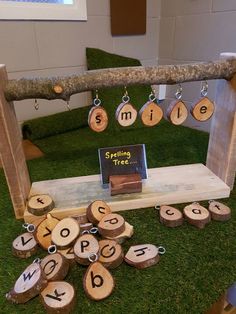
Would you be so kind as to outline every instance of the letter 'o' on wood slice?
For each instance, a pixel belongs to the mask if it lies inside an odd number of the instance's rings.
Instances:
[[[141,269],[149,267],[158,263],[159,259],[158,248],[155,246],[151,244],[141,244],[143,245],[139,245],[131,246],[125,256],[124,260],[130,265],[135,267],[139,269]]]
[[[12,290],[8,293],[6,295],[7,300],[11,301],[14,303],[24,303],[28,301],[38,295],[47,285],[47,281],[46,276],[43,271],[42,268],[39,263],[33,263],[27,267],[17,280]]]
[[[194,118],[199,121],[206,121],[209,119],[210,119],[214,112],[214,103],[207,97],[203,97],[194,105],[193,105],[191,109],[191,113]]]
[[[188,115],[188,111],[185,105],[182,101],[178,100],[174,100],[169,106],[167,110],[167,116],[170,122],[175,125],[179,125],[183,123],[186,119]]]
[[[98,225],[98,230],[100,234],[104,237],[115,237],[119,235],[125,231],[125,222],[124,218],[120,215],[115,213],[112,213],[107,215],[102,218]]]
[[[87,216],[88,220],[94,224],[98,224],[101,219],[106,215],[111,213],[111,209],[104,201],[100,200],[95,200],[88,206],[87,211]]]
[[[115,237],[107,237],[107,239],[114,239],[117,243],[121,244],[124,243],[125,240],[131,238],[134,232],[134,229],[132,225],[131,225],[127,222],[125,222],[125,231],[119,235]]]
[[[48,313],[62,314],[69,313],[72,311],[75,305],[75,291],[74,287],[70,284],[64,281],[53,281],[49,282],[46,288],[41,292],[40,297],[41,300],[44,306]]]
[[[115,283],[113,278],[109,271],[99,262],[93,262],[88,268],[83,279],[83,285],[86,295],[93,300],[98,301],[104,299],[110,295],[114,289]]]
[[[56,254],[52,254],[48,255],[41,260],[41,266],[46,276],[48,281],[50,281],[63,280],[66,276],[68,272],[69,268],[69,262],[63,255],[59,253],[54,253]]]
[[[146,126],[154,126],[158,124],[161,120],[163,116],[163,109],[154,102],[146,102],[148,103],[144,104],[142,108],[140,109],[139,114],[143,124]]]
[[[27,232],[20,235],[13,241],[12,246],[12,251],[15,256],[22,258],[27,258],[31,256],[37,251],[38,245],[33,234],[28,232]]]
[[[61,220],[55,227],[52,231],[51,238],[52,243],[56,245],[59,249],[65,249],[71,247],[79,235],[80,232],[80,228],[78,222],[74,219],[69,217]]]
[[[118,122],[121,126],[126,127],[131,125],[136,121],[137,115],[137,110],[129,103],[121,103],[118,107],[116,111],[116,118]]]
[[[31,199],[28,200],[27,207],[28,211],[34,215],[39,216],[43,215],[47,213],[52,210],[55,206],[54,202],[50,196],[46,194],[43,194],[39,195],[35,195],[29,198]]]
[[[89,234],[84,234],[78,238],[74,246],[74,252],[76,261],[80,264],[84,265],[88,265],[90,264],[89,257],[91,253],[98,254],[99,252],[99,245],[98,241],[93,235]]]
[[[113,269],[117,267],[122,263],[124,255],[120,244],[119,244],[114,240],[105,239],[100,241],[99,242],[99,257],[98,261],[102,263],[106,268]]]
[[[210,203],[208,209],[209,210],[211,214],[211,218],[214,220],[219,221],[226,221],[230,219],[231,217],[231,209],[227,206],[219,202],[215,201],[210,201]]]
[[[160,222],[166,226],[169,227],[175,227],[179,226],[183,224],[183,216],[182,212],[172,206],[162,205],[160,208],[159,214],[160,216]]]
[[[186,219],[189,223],[201,229],[205,227],[206,224],[210,222],[210,220],[211,220],[209,211],[204,207],[200,205],[197,203],[193,203],[183,208],[185,209],[183,211]]]
[[[94,131],[96,132],[100,132],[104,131],[107,127],[108,123],[108,116],[106,110],[101,106],[96,106],[92,107],[89,113],[88,120],[89,127]]]

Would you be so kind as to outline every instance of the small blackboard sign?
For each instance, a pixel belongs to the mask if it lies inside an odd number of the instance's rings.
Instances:
[[[105,184],[109,184],[109,176],[114,175],[121,175],[126,174],[139,173],[143,179],[147,179],[147,170],[145,144],[137,144],[135,145],[122,146],[101,148],[98,150],[99,154],[100,167],[102,183]]]

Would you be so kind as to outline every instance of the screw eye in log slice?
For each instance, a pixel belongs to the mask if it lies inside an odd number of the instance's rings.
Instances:
[[[193,107],[192,105],[191,112],[192,116],[197,120],[203,122],[201,121],[206,121],[210,119],[214,112],[214,103],[207,97],[202,97]]]
[[[93,262],[88,268],[83,279],[83,285],[86,295],[93,300],[98,301],[104,299],[109,296],[112,292],[114,288],[115,284],[114,280],[110,272],[99,262]]]
[[[121,126],[126,127],[131,125],[136,121],[137,115],[137,110],[129,103],[122,103],[117,107],[116,114],[116,118],[118,122]]]
[[[231,217],[231,209],[227,206],[219,202],[215,201],[210,201],[209,204],[210,202],[208,209],[209,210],[211,214],[211,218],[214,220],[219,221],[226,221],[230,219]]]
[[[178,100],[174,100],[169,106],[167,110],[167,117],[171,123],[175,125],[179,125],[183,123],[187,118],[188,114],[188,111],[185,105],[182,101]]]
[[[149,126],[151,127],[156,125],[160,122],[163,117],[163,111],[161,107],[159,106],[154,102],[146,102],[148,103],[144,104],[142,108],[140,109],[139,114],[142,122],[145,126]]]
[[[47,287],[41,292],[40,297],[43,304],[48,313],[63,314],[70,313],[73,309],[75,305],[75,291],[74,287],[70,284],[64,281],[53,281],[48,283]]]
[[[34,215],[39,216],[43,215],[51,211],[55,206],[54,202],[50,196],[46,194],[42,194],[40,195],[35,195],[29,198],[31,199],[28,200],[27,207],[28,211]]]
[[[100,241],[99,242],[99,257],[98,261],[102,263],[106,268],[113,269],[117,267],[122,263],[124,255],[120,244],[119,244],[114,240],[105,239]]]
[[[183,216],[182,212],[172,206],[162,205],[160,208],[159,214],[160,220],[161,223],[168,227],[176,227],[182,225],[184,220],[183,221]]]
[[[183,211],[186,219],[189,223],[201,229],[205,227],[206,224],[210,222],[210,220],[211,220],[209,211],[204,207],[200,205],[197,203],[193,203],[185,207]]]
[[[66,276],[69,270],[69,262],[63,255],[59,253],[54,253],[56,254],[52,254],[48,255],[41,260],[41,266],[46,276],[48,281],[52,281],[63,280]]]
[[[149,267],[154,265],[157,264],[160,258],[158,252],[158,248],[155,246],[151,244],[141,244],[143,245],[139,245],[131,246],[126,254],[124,259],[126,263],[139,269],[141,269]]]
[[[92,107],[89,113],[88,118],[88,124],[91,129],[96,132],[100,132],[104,131],[107,127],[108,123],[108,116],[106,110],[101,106],[93,107]]]
[[[98,224],[101,219],[106,215],[111,213],[111,209],[104,201],[100,200],[95,200],[89,205],[86,212],[88,220],[94,224]]]
[[[99,253],[99,245],[98,241],[93,235],[89,234],[84,234],[78,238],[74,246],[74,252],[76,261],[80,264],[84,265],[88,265],[90,264],[89,257],[92,253],[97,254]]]
[[[107,239],[111,239],[116,241],[116,242],[120,244],[124,243],[125,240],[131,238],[134,232],[134,229],[132,225],[131,225],[127,222],[125,222],[125,231],[119,235],[115,237],[107,237]]]
[[[15,256],[22,258],[27,258],[31,256],[37,251],[38,245],[33,234],[28,232],[27,232],[20,235],[13,241],[12,246],[12,251]]]
[[[120,215],[115,213],[112,213],[107,215],[102,218],[98,225],[98,230],[100,234],[104,237],[115,237],[119,235],[125,231],[125,222],[124,218]]]

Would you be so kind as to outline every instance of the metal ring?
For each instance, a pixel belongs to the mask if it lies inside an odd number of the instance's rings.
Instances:
[[[33,233],[35,230],[35,225],[31,224],[28,224],[27,228],[26,228],[29,233]]]
[[[28,229],[27,228],[29,224],[30,223],[23,223],[22,226],[24,229]]]
[[[213,200],[209,200],[208,202],[209,204],[215,201]]]
[[[154,102],[156,99],[156,97],[154,93],[151,93],[149,96],[149,100],[150,102]]]
[[[91,233],[90,232],[89,230],[84,230],[83,232],[82,230],[82,235],[87,234]]]
[[[97,261],[98,259],[98,254],[94,253],[90,253],[88,257],[88,260],[92,263]]]
[[[93,101],[94,106],[100,106],[101,104],[101,100],[99,98],[95,98]]]
[[[96,227],[92,227],[89,232],[91,233],[89,234],[96,234],[98,232],[98,228]]]
[[[48,248],[48,253],[51,254],[55,254],[57,252],[57,248],[56,245],[50,245]]]
[[[207,96],[208,92],[208,85],[207,81],[203,81],[205,82],[202,82],[201,91],[201,96],[203,97]]]
[[[33,260],[33,264],[34,263],[40,264],[41,260],[38,256],[37,258]]]
[[[159,205],[155,205],[155,207],[154,208],[159,211],[160,210],[160,206]]]
[[[159,246],[158,249],[158,254],[161,255],[165,254],[166,253],[166,249],[162,246]]]
[[[179,83],[177,90],[175,94],[176,99],[180,100],[182,97],[182,92],[183,90],[181,85]]]
[[[122,102],[125,104],[129,102],[130,101],[130,97],[128,95],[124,95],[122,98]]]

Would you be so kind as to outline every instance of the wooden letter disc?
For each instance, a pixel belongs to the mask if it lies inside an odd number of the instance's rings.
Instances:
[[[74,250],[75,258],[77,262],[83,265],[89,265],[90,263],[89,259],[88,259],[90,254],[95,253],[93,254],[98,254],[99,252],[99,244],[97,240],[93,235],[89,234],[84,234],[78,238],[74,246]]]
[[[98,261],[100,262],[107,268],[113,269],[117,267],[122,263],[124,255],[120,244],[118,244],[115,240],[111,240],[106,239],[99,241],[99,257]]]
[[[80,224],[84,224],[88,223],[87,215],[86,213],[79,215],[74,215],[70,217],[76,219],[79,224],[82,225]]]
[[[185,105],[182,101],[178,100],[174,100],[169,106],[167,110],[167,116],[171,123],[175,125],[179,125],[183,123],[186,119],[188,115],[188,111]]]
[[[40,195],[35,195],[31,197],[30,198],[27,204],[28,211],[34,215],[39,216],[43,215],[49,212],[50,211],[55,207],[54,202],[50,196],[46,194],[42,194]]]
[[[69,313],[73,310],[75,303],[75,291],[74,287],[70,284],[64,281],[55,281],[53,282],[49,282],[47,286],[41,293],[40,297],[43,304],[48,313],[63,314]]]
[[[37,241],[43,249],[47,250],[48,248],[51,244],[51,235],[52,231],[56,225],[57,225],[60,220],[48,214],[46,219],[41,222],[37,227],[35,233],[35,237]]]
[[[106,215],[111,213],[111,209],[110,208],[104,201],[100,200],[96,200],[90,204],[87,209],[87,216],[88,220],[94,224],[98,224],[101,219]]]
[[[108,124],[108,118],[106,110],[103,107],[99,106],[97,106],[92,107],[89,113],[88,120],[89,127],[94,131],[97,132],[101,132],[105,130]]]
[[[208,208],[211,214],[211,218],[214,220],[219,221],[226,221],[230,219],[231,217],[231,209],[227,206],[219,202],[213,201],[211,201]]]
[[[99,262],[93,262],[88,268],[86,272],[83,280],[83,284],[86,295],[90,298],[96,301],[98,301],[104,299],[109,296],[112,292],[114,288],[115,283],[113,278],[109,271]]]
[[[151,244],[145,244],[141,245],[131,246],[125,256],[125,261],[130,265],[136,267],[136,268],[141,269],[149,267],[158,263],[159,259],[158,248],[155,246]]]
[[[56,245],[59,249],[64,249],[68,248],[73,245],[73,244],[79,235],[80,231],[80,228],[78,222],[74,219],[69,217],[61,220],[55,227],[52,231],[51,238],[52,243]]]
[[[191,113],[194,118],[199,121],[206,121],[209,119],[210,119],[214,112],[214,103],[207,97],[202,97],[191,109]]]
[[[93,228],[93,224],[89,222],[88,222],[84,224],[80,224],[80,235],[84,234],[82,233],[86,231],[88,232]]]
[[[69,262],[63,255],[59,253],[54,253],[56,254],[51,254],[42,259],[41,264],[41,266],[46,276],[48,281],[50,281],[63,280],[66,276],[68,272],[69,268]]]
[[[170,227],[175,227],[179,226],[183,224],[183,216],[182,212],[175,208],[170,206],[168,206],[164,205],[160,207],[160,213],[159,211],[160,218],[160,222],[164,224],[165,226]]]
[[[126,127],[131,125],[136,121],[137,115],[137,110],[129,103],[121,103],[118,107],[116,111],[116,118],[118,122],[121,126]]]
[[[27,232],[20,235],[13,241],[12,246],[12,251],[15,256],[22,258],[27,258],[31,256],[37,251],[38,245],[33,234],[28,232]]]
[[[74,248],[73,246],[71,247],[70,247],[66,249],[62,250],[58,250],[58,253],[62,254],[69,262],[70,265],[73,265],[75,263],[75,259]]]
[[[161,107],[159,106],[154,102],[148,102],[140,109],[139,114],[143,124],[146,126],[154,126],[158,124],[161,120],[163,116],[163,111]]]
[[[210,222],[210,214],[208,210],[204,207],[200,205],[197,203],[193,203],[185,207],[183,211],[187,221],[191,224],[201,229],[205,227],[206,224]]]
[[[131,225],[127,222],[125,222],[125,231],[119,235],[115,237],[107,237],[107,239],[112,239],[116,241],[117,243],[121,244],[127,239],[131,238],[134,232],[134,229],[132,225]]]
[[[120,215],[115,213],[111,213],[103,217],[99,223],[98,226],[99,233],[104,237],[115,237],[119,235],[125,231],[125,222],[124,218]]]

